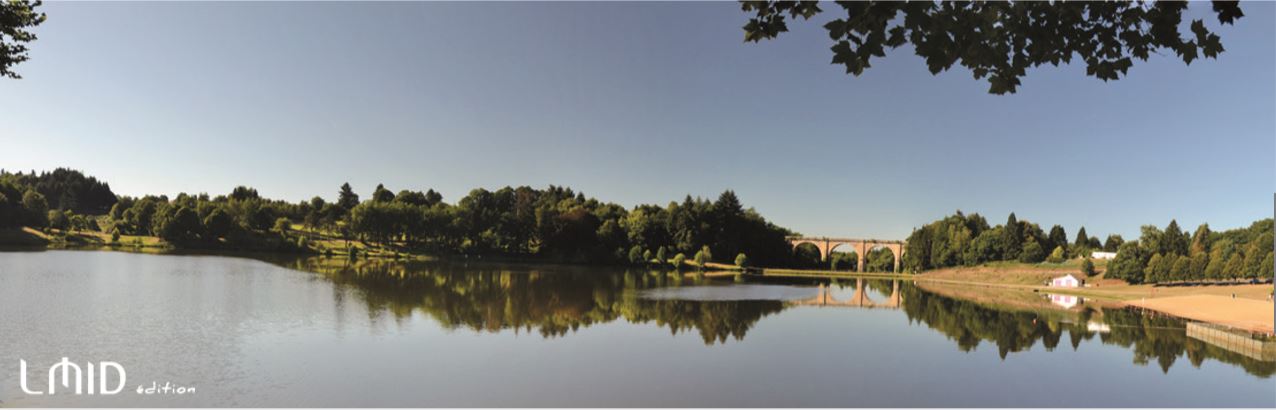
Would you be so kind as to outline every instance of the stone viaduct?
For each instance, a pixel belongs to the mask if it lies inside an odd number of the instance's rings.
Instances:
[[[847,246],[857,254],[857,271],[863,272],[867,255],[870,250],[881,248],[889,249],[894,257],[894,272],[900,272],[900,268],[905,249],[906,242],[885,240],[818,237],[788,237],[789,242],[794,248],[805,243],[813,244],[819,251],[821,261],[828,260],[834,250],[842,246]]]

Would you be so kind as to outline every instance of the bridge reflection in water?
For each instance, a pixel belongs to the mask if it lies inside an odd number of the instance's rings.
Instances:
[[[893,280],[891,293],[887,301],[883,302],[874,301],[868,297],[864,279],[857,277],[853,295],[849,299],[837,300],[831,295],[831,286],[820,283],[817,296],[807,299],[793,301],[789,304],[800,306],[841,307],[876,308],[899,309],[901,305],[900,280]]]

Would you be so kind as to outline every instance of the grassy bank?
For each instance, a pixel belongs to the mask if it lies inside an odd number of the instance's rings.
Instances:
[[[199,242],[178,246],[155,236],[139,235],[121,235],[117,238],[100,231],[60,230],[56,229],[38,230],[30,228],[0,230],[0,247],[18,249],[58,249],[117,250],[133,252],[161,253],[177,251],[235,255],[245,253],[312,254],[345,257],[355,254],[360,258],[419,260],[440,258],[501,263],[551,265],[599,265],[587,262],[540,257],[532,255],[472,254],[451,254],[409,247],[403,244],[385,244],[343,239],[333,232],[307,229],[295,223],[287,232],[258,232],[248,237],[240,237],[238,242]],[[655,261],[643,266],[634,266],[682,273],[688,276],[703,275],[707,277],[732,277],[746,269],[732,264],[708,262],[702,267],[689,259],[683,261],[680,269],[674,269],[673,258],[662,264]],[[305,249],[291,249],[287,252],[279,251],[278,242],[294,242],[304,237]]]

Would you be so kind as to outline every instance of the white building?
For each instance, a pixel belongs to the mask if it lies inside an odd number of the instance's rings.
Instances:
[[[1103,252],[1095,251],[1091,253],[1091,258],[1095,259],[1106,260],[1110,260],[1115,258],[1116,254],[1115,252]]]
[[[1084,280],[1078,278],[1071,274],[1069,274],[1064,276],[1055,278],[1051,280],[1050,285],[1052,287],[1064,287],[1075,288],[1080,287],[1084,284]]]

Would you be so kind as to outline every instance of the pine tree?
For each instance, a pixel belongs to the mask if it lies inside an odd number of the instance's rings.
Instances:
[[[1003,256],[1004,260],[1013,260],[1018,259],[1023,248],[1023,239],[1020,233],[1020,226],[1015,214],[1012,212],[1008,217],[1003,234],[1003,244],[1005,247],[1005,252]]]
[[[1161,252],[1167,254],[1173,254],[1184,255],[1188,253],[1188,243],[1187,238],[1180,228],[1175,220],[1172,220],[1166,228],[1161,242],[1162,246]]]
[[[344,183],[340,188],[337,205],[347,210],[348,211],[359,204],[359,198],[357,194],[353,192],[351,187],[348,183]]]
[[[1048,246],[1052,249],[1060,246],[1067,247],[1067,238],[1066,233],[1063,227],[1059,225],[1053,225],[1048,236],[1049,241]]]
[[[1103,250],[1106,252],[1117,252],[1119,248],[1124,242],[1123,238],[1119,235],[1114,234],[1108,236],[1103,246]]]
[[[1087,247],[1089,243],[1089,237],[1087,236],[1085,228],[1081,227],[1077,233],[1074,241],[1073,246],[1077,248]]]
[[[383,184],[378,184],[376,187],[372,196],[372,201],[380,203],[387,203],[393,201],[394,197],[395,197],[394,193],[385,188]]]
[[[1200,254],[1209,252],[1210,238],[1210,230],[1208,224],[1201,224],[1192,236],[1192,242],[1189,248],[1189,255],[1194,256]]]

